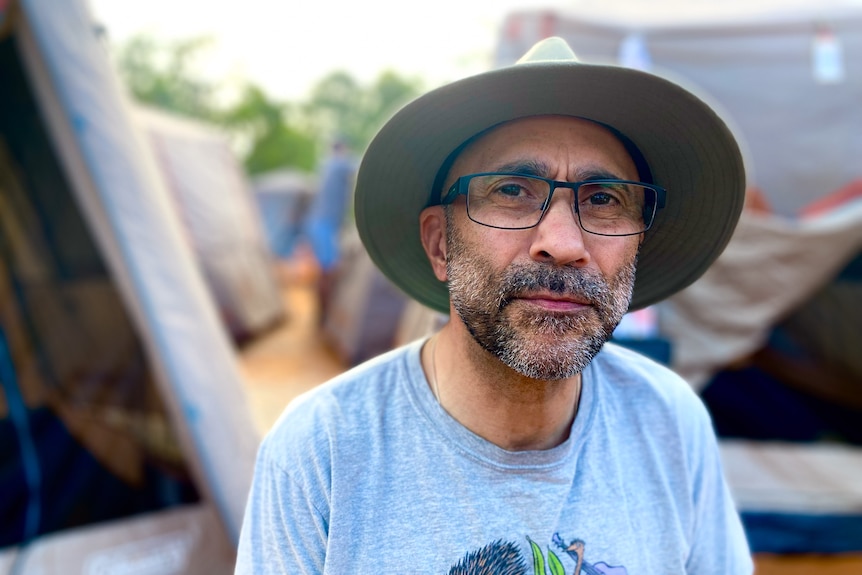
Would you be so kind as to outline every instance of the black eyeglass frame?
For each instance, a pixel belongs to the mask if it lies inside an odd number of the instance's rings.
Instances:
[[[528,178],[543,181],[549,184],[550,190],[547,198],[542,206],[540,215],[536,223],[528,226],[514,227],[506,227],[490,225],[476,220],[469,214],[469,201],[467,205],[467,212],[470,220],[480,225],[497,229],[518,230],[528,229],[538,226],[549,208],[554,192],[558,188],[567,188],[573,190],[574,203],[574,210],[577,215],[578,225],[584,231],[591,234],[612,237],[621,237],[642,234],[650,229],[659,210],[665,207],[667,191],[660,186],[637,181],[609,178],[600,178],[574,182],[554,180],[535,175],[511,172],[483,172],[461,176],[457,178],[444,197],[440,200],[439,205],[447,205],[453,203],[460,194],[468,198],[469,183],[473,178],[487,176],[507,176]],[[584,184],[624,184],[637,185],[655,192],[655,203],[645,202],[642,215],[646,227],[641,231],[624,234],[605,234],[585,229],[582,223],[577,201],[578,195],[578,188]]]

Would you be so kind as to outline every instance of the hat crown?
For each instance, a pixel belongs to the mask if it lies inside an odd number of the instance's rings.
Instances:
[[[559,37],[549,37],[537,43],[515,63],[518,64],[553,61],[574,62],[578,62],[578,58],[566,41]]]

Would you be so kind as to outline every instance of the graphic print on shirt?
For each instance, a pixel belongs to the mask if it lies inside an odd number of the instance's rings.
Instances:
[[[585,559],[585,542],[579,539],[575,539],[566,544],[559,534],[555,533],[552,539],[552,544],[563,552],[562,557],[549,548],[546,557],[540,546],[528,537],[532,555],[532,572],[529,568],[516,543],[499,540],[491,543],[475,551],[467,553],[464,558],[449,570],[448,575],[547,575],[548,571],[552,575],[627,575],[626,567],[619,566],[611,566],[604,562],[591,563]],[[564,561],[570,565],[567,571]]]

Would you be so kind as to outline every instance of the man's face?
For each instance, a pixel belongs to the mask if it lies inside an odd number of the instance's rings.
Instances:
[[[452,305],[477,343],[515,371],[535,379],[552,380],[570,377],[582,371],[606,342],[628,308],[634,283],[636,258],[641,236],[607,237],[582,232],[573,209],[573,191],[558,188],[543,219],[537,227],[525,230],[498,230],[469,221],[462,198],[447,212],[446,227],[447,250],[446,269]],[[549,116],[524,119],[505,124],[482,136],[465,149],[450,169],[447,187],[459,176],[479,172],[512,171],[515,166],[528,165],[541,171],[538,175],[557,180],[579,181],[594,177],[612,177],[637,180],[636,167],[620,142],[604,128],[582,119]]]

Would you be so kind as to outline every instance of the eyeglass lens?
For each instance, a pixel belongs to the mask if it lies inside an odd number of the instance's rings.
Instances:
[[[533,227],[540,221],[552,188],[548,181],[531,177],[493,174],[472,177],[468,183],[467,204],[469,216],[476,222],[493,227],[511,229]],[[577,211],[581,226],[586,231],[603,235],[626,235],[640,233],[649,227],[650,221],[644,221],[644,206],[655,203],[655,190],[641,185],[618,182],[586,182],[577,187]]]

